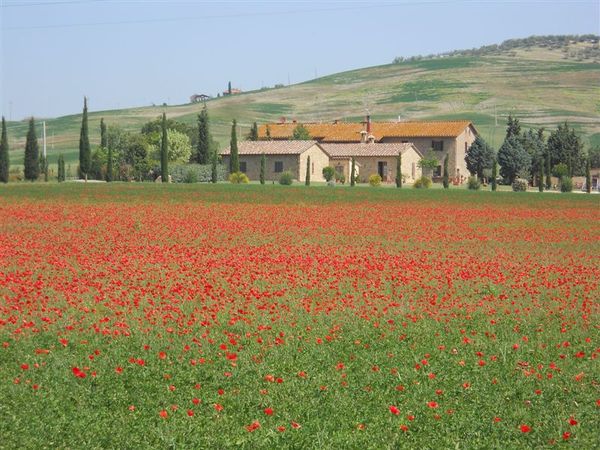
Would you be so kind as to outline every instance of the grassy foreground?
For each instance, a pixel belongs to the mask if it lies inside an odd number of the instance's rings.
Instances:
[[[591,449],[598,445],[600,395],[598,391],[600,240],[598,196],[350,188],[206,185],[103,184],[0,185],[0,448],[457,448],[538,448],[557,445]]]

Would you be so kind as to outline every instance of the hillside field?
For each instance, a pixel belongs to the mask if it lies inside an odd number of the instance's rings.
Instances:
[[[0,448],[486,448],[543,448],[556,445],[597,448],[600,425],[598,379],[600,304],[600,211],[596,195],[365,188],[361,189],[270,185],[167,185],[148,183],[76,184],[12,184],[0,188]]]
[[[517,116],[526,127],[555,128],[558,123],[567,120],[581,135],[586,144],[600,144],[600,63],[567,59],[565,51],[546,48],[529,48],[483,56],[451,56],[385,65],[335,74],[291,86],[250,92],[230,97],[215,98],[207,102],[214,138],[223,146],[228,145],[232,118],[237,118],[242,136],[247,133],[252,122],[278,121],[281,117],[303,121],[362,120],[368,108],[374,120],[452,119],[463,118],[472,120],[484,138],[497,148],[503,140],[506,116],[510,113]],[[116,124],[128,130],[139,131],[142,125],[166,111],[169,117],[191,124],[195,122],[202,104],[143,107],[109,111],[94,111],[94,98],[90,102],[90,127],[92,144],[99,144],[99,123],[102,116],[109,125]],[[64,153],[68,163],[77,163],[81,114],[47,120],[48,144],[51,164],[55,162],[59,151]],[[9,122],[9,134],[12,164],[22,164],[27,122]],[[41,124],[38,128],[38,138],[41,134]]]

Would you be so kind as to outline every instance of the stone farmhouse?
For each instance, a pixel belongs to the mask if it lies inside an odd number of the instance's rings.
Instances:
[[[247,174],[251,180],[258,180],[260,175],[260,164],[263,153],[266,158],[265,179],[274,181],[278,180],[282,172],[290,171],[295,179],[301,182],[305,181],[308,156],[310,156],[310,167],[311,181],[325,181],[322,174],[324,167],[331,166],[348,181],[351,170],[351,158],[355,158],[355,173],[365,183],[371,174],[379,174],[384,182],[394,182],[396,175],[396,159],[398,154],[402,153],[402,173],[409,184],[422,175],[417,163],[423,156],[412,143],[352,143],[342,144],[295,140],[273,140],[271,141],[244,141],[237,144],[241,171]],[[221,154],[223,162],[228,167],[230,162],[230,148],[226,148]]]
[[[432,155],[441,163],[434,171],[434,181],[442,177],[442,163],[446,155],[449,155],[449,176],[460,183],[469,176],[464,158],[467,149],[474,141],[478,133],[472,122],[467,120],[441,121],[372,122],[369,115],[363,122],[352,123],[337,121],[330,123],[301,123],[309,132],[311,138],[322,144],[345,143],[412,143],[422,155]],[[259,128],[259,140],[287,140],[291,138],[298,123],[294,121],[290,122],[283,119],[278,123],[263,124]],[[412,175],[412,169],[405,173]]]

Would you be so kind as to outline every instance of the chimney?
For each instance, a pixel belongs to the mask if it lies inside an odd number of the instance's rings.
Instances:
[[[367,140],[368,143],[371,144],[375,142],[375,137],[372,135],[368,135]]]
[[[361,136],[361,140],[360,142],[364,144],[365,143],[366,143],[367,136],[367,132],[364,130],[363,130],[360,132]]]
[[[366,118],[366,130],[369,135],[371,132],[371,120],[370,115],[367,115]]]

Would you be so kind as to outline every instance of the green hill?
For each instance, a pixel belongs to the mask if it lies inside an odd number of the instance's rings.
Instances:
[[[559,45],[546,45],[544,41],[534,40],[516,45],[484,47],[485,51],[461,51],[427,57],[398,58],[391,64],[334,74],[291,86],[267,89],[207,101],[214,138],[222,145],[228,144],[231,119],[236,118],[245,134],[253,122],[277,121],[282,117],[304,121],[361,120],[367,108],[374,120],[447,119],[466,118],[472,120],[483,136],[497,147],[503,140],[506,116],[511,113],[519,118],[524,126],[552,128],[566,120],[578,130],[586,144],[600,144],[600,62],[597,40],[589,39],[572,40],[560,36]],[[129,130],[139,130],[144,123],[156,117],[166,109],[168,116],[186,123],[194,123],[203,104],[186,104],[166,107],[158,106],[90,112],[91,143],[98,143],[100,118]],[[77,114],[47,120],[48,146],[51,164],[60,150],[68,160],[76,164],[81,115]],[[8,123],[12,164],[21,164],[27,121]]]

